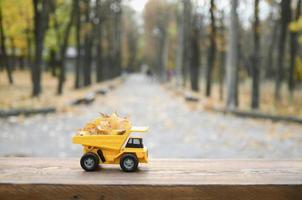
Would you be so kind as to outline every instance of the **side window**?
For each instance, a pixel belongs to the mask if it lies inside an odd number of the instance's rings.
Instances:
[[[129,138],[127,142],[126,147],[133,148],[143,148],[142,139],[140,138]]]
[[[133,139],[133,144],[140,145],[140,140],[138,139]]]

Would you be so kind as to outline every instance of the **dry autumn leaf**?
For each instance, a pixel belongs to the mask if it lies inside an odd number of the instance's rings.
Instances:
[[[115,113],[111,114],[110,116],[102,113],[100,113],[100,116],[96,118],[96,119],[92,121],[87,123],[84,128],[79,130],[77,134],[84,135],[103,135],[122,134],[124,133],[131,128],[131,123],[129,119],[127,118],[120,117]]]

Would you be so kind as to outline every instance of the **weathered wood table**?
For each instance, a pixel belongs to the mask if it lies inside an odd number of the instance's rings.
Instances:
[[[284,160],[280,161],[272,160],[187,160],[183,159],[159,160],[151,160],[149,165],[140,165],[140,170],[135,173],[125,173],[120,170],[119,166],[102,166],[99,171],[87,173],[83,171],[79,165],[79,159],[52,159],[30,158],[0,158],[0,199],[236,199],[293,199],[302,200],[302,160]]]

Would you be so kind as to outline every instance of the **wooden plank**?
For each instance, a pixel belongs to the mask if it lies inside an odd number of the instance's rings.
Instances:
[[[54,199],[58,200],[63,199],[107,199],[140,199],[191,199],[220,200],[225,200],[229,199],[234,200],[291,200],[301,200],[301,186],[242,186],[241,185],[235,186],[206,185],[200,186],[155,186],[151,185],[146,186],[138,185],[114,185],[116,186],[108,185],[47,185],[0,185],[0,189],[1,199],[14,199],[18,200],[31,199]]]
[[[113,199],[122,199],[126,198],[131,199],[177,199],[302,199],[302,160],[189,160],[182,159],[174,160],[152,160],[148,165],[141,165],[140,170],[135,173],[125,173],[119,170],[119,166],[114,165],[101,167],[101,169],[95,172],[84,172],[79,165],[79,159],[51,159],[29,158],[0,158],[0,199]]]

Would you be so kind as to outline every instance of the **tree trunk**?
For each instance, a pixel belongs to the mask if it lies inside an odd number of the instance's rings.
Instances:
[[[115,29],[114,27],[115,33],[115,66],[116,64],[115,69],[116,69],[115,76],[120,76],[122,71],[122,60],[121,62],[122,57],[121,44],[122,24],[122,9],[121,0],[115,0],[115,4],[116,4],[118,9],[116,10],[114,19]]]
[[[237,96],[238,96],[236,93],[238,81],[238,13],[237,15],[238,0],[231,0],[231,12],[228,39],[229,44],[228,45],[227,61],[226,66],[226,79],[227,95],[226,108],[228,109],[232,109],[236,107]]]
[[[7,76],[10,84],[13,84],[12,69],[8,59],[6,45],[6,38],[3,25],[2,7],[2,5],[0,1],[0,36],[1,52],[3,61],[3,65],[5,65],[7,73]]]
[[[137,38],[138,36],[132,32],[131,31],[128,35],[128,45],[129,57],[127,66],[130,72],[136,71],[134,70],[137,69],[137,64],[136,57],[138,53],[137,50],[138,40]]]
[[[41,92],[41,85],[42,59],[42,55],[44,47],[44,38],[45,34],[48,24],[48,7],[49,1],[47,0],[33,0],[34,12],[34,31],[35,53],[35,59],[33,64],[31,73],[33,86],[32,93],[33,96],[38,96]]]
[[[167,43],[167,38],[166,27],[162,24],[161,24],[157,27],[159,27],[159,31],[158,38],[159,36],[157,43],[158,41],[157,60],[157,68],[156,72],[158,77],[159,77],[160,81],[164,82],[166,77],[165,75],[166,75],[165,57],[165,50]]]
[[[18,66],[20,70],[24,70],[25,65],[24,64],[24,56],[25,58],[24,54],[23,54],[19,56],[18,59]]]
[[[99,82],[103,81],[105,78],[103,72],[103,60],[102,49],[102,45],[101,38],[97,44],[96,53],[97,51],[97,58],[96,62],[97,60],[96,67],[96,81]],[[99,37],[101,37],[100,34]]]
[[[187,72],[190,66],[190,54],[191,46],[190,48],[191,42],[190,43],[191,34],[190,36],[191,29],[192,7],[191,0],[185,0],[187,1],[182,1],[183,3],[183,24],[184,22],[183,31],[183,41],[182,58],[182,64],[183,86],[187,85],[186,84],[187,78]]]
[[[62,40],[61,33],[57,17],[54,10],[53,19],[54,17],[54,27],[56,40],[56,44],[59,48],[59,50],[57,50],[54,48],[52,48],[50,53],[51,61],[50,67],[52,72],[52,76],[57,76],[59,80],[60,75],[58,77],[57,75],[58,71],[60,73],[61,67],[61,54],[60,49],[62,44]]]
[[[27,57],[26,55],[27,63],[26,61],[27,67],[31,69],[32,61],[31,63],[32,57],[32,38],[31,33],[32,31],[30,30],[31,24],[30,20],[28,19],[26,19],[27,27],[25,31],[26,35],[26,39],[27,51]]]
[[[98,22],[96,26],[96,55],[97,53],[96,60],[96,81],[99,82],[103,80],[103,58],[102,39],[102,19],[101,14],[102,16],[101,9],[101,0],[96,0],[96,16],[98,20]]]
[[[191,42],[191,61],[190,70],[191,88],[192,90],[198,92],[199,90],[199,72],[200,58],[199,39],[199,31],[198,16],[194,16],[192,25]]]
[[[171,80],[171,76],[172,76],[169,70],[167,65],[168,61],[169,49],[169,40],[168,35],[166,30],[165,36],[165,40],[162,42],[164,42],[163,49],[162,61],[163,65],[163,73],[161,74],[162,78],[160,78],[164,81],[169,81]]]
[[[290,9],[291,0],[282,0],[280,6],[281,4],[281,19],[280,34],[278,46],[278,51],[277,70],[275,86],[275,100],[280,102],[281,98],[281,86],[283,78],[284,69],[284,65],[285,45],[285,40],[286,42],[288,23],[290,22],[291,16],[291,7]]]
[[[181,86],[182,78],[182,69],[183,57],[184,39],[184,15],[182,11],[182,13],[178,12],[177,17],[177,24],[178,36],[177,43],[178,43],[176,51],[176,70],[175,68],[176,75],[175,73],[176,80],[176,84],[178,87]]]
[[[92,45],[93,41],[92,38],[91,33],[88,33],[85,37],[84,52],[85,50],[84,56],[84,60],[85,66],[83,68],[83,76],[84,74],[83,81],[83,85],[86,86],[91,85],[92,80],[91,82],[92,62]]]
[[[270,18],[271,22],[272,20],[273,26],[271,34],[267,58],[265,70],[265,77],[269,79],[273,78],[275,73],[274,66],[274,55],[276,43],[276,41],[278,34],[278,29],[279,21],[273,19],[273,7],[272,9]]]
[[[220,23],[220,39],[221,43],[219,57],[219,96],[220,100],[223,100],[224,87],[223,83],[225,71],[225,38],[224,40],[225,36],[224,17],[224,13],[222,10],[221,14]]]
[[[260,37],[259,13],[259,0],[255,0],[254,5],[254,23],[253,27],[254,35],[254,47],[253,58],[252,77],[252,91],[251,98],[252,96],[251,107],[253,109],[258,109],[259,107],[260,83]]]
[[[291,31],[290,34],[290,64],[289,71],[288,84],[288,88],[290,92],[290,96],[292,97],[293,95],[295,84],[294,74],[295,68],[295,62],[298,50],[297,32]],[[294,18],[294,21],[296,21],[299,19],[301,12],[301,0],[298,0],[297,3],[296,10],[296,14]]]
[[[63,86],[65,79],[65,67],[66,53],[69,37],[75,14],[76,8],[75,0],[72,4],[72,8],[70,12],[70,15],[69,20],[64,31],[63,40],[60,49],[60,58],[59,65],[60,63],[59,70],[60,68],[60,73],[58,77],[58,85],[57,92],[60,96],[63,92]]]
[[[56,77],[57,73],[56,71],[57,67],[57,64],[56,51],[53,47],[51,50],[50,48],[49,57],[49,67],[51,71],[52,76],[55,77]]]
[[[8,38],[10,39],[11,53],[9,61],[10,59],[10,65],[12,70],[15,70],[16,68],[16,57],[17,59],[16,52],[15,41],[13,37]]]
[[[104,56],[104,63],[103,74],[104,80],[107,80],[113,77],[113,63],[112,59],[113,55],[112,50],[112,42],[109,42],[109,43],[106,49],[106,54]],[[107,41],[111,41],[112,40],[112,36],[109,24],[107,21],[106,27],[107,31],[106,32],[106,37]]]
[[[74,0],[75,6],[75,12],[76,18],[75,20],[76,24],[75,31],[76,49],[77,53],[75,67],[75,79],[74,88],[76,89],[80,88],[80,80],[81,62],[81,42],[80,38],[81,24],[81,19],[80,4],[80,0]]]
[[[208,53],[208,61],[206,77],[206,95],[207,97],[211,96],[211,92],[212,76],[212,72],[215,65],[216,49],[216,28],[214,10],[216,9],[214,0],[211,0],[210,4],[211,4],[210,8],[211,22],[210,41],[210,45]]]
[[[91,75],[92,53],[93,35],[93,30],[88,30],[85,35],[84,38],[84,61],[85,65],[83,68],[83,85],[86,86],[91,85]],[[85,4],[86,8],[85,19],[86,24],[91,24],[92,26],[90,19],[90,0],[85,0]]]
[[[106,17],[107,15],[106,24],[106,38],[108,42],[108,46],[106,49],[106,53],[104,61],[104,68],[103,73],[106,80],[114,77],[114,73],[116,64],[114,62],[114,32],[113,28],[112,23],[113,14],[111,9],[111,1],[106,1],[106,12],[107,10]]]

